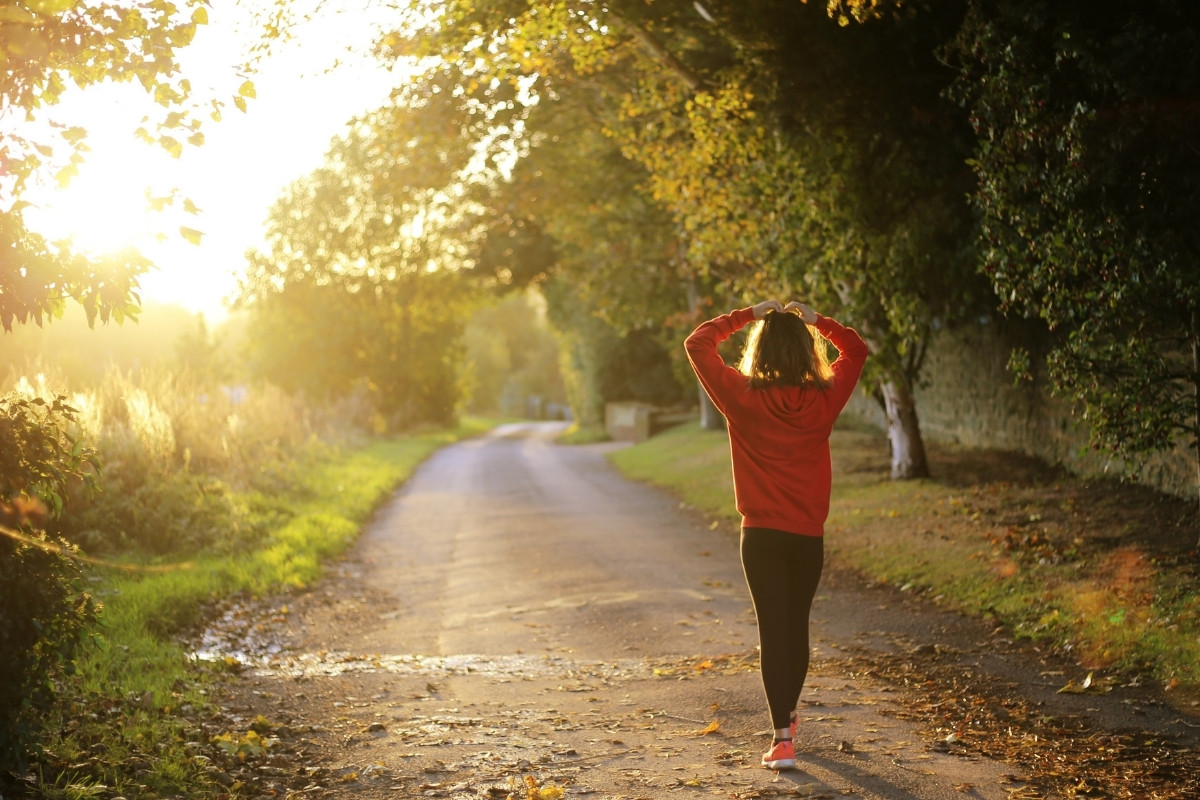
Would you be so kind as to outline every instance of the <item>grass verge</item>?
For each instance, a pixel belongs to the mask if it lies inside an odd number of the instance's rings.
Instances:
[[[260,594],[309,584],[321,575],[322,561],[343,551],[382,501],[436,448],[490,428],[486,422],[471,419],[456,429],[372,442],[354,451],[327,454],[295,470],[296,481],[283,496],[244,498],[246,508],[272,514],[279,522],[259,546],[235,556],[201,557],[187,564],[153,565],[154,571],[105,570],[90,577],[104,606],[102,619],[77,659],[75,675],[61,689],[59,706],[46,725],[45,756],[27,782],[42,798],[147,797],[176,794],[190,797],[237,793],[240,787],[220,785],[197,752],[206,737],[200,726],[213,667],[196,663],[177,634],[200,620],[205,610],[221,598],[240,593]]]
[[[1200,598],[1197,594],[1196,514],[1193,504],[1140,487],[1109,480],[1083,480],[1016,454],[929,444],[932,479],[901,482],[888,480],[887,443],[880,432],[839,426],[832,439],[835,479],[826,539],[829,562],[857,570],[870,579],[928,593],[941,604],[1009,626],[1016,635],[1067,650],[1088,669],[1161,682],[1183,705],[1200,705]],[[608,456],[627,476],[671,489],[688,503],[717,518],[736,521],[726,435],[687,424],[639,445],[614,452]]]
[[[603,427],[581,427],[578,422],[574,422],[556,438],[556,443],[568,445],[588,444],[609,441],[611,437]]]

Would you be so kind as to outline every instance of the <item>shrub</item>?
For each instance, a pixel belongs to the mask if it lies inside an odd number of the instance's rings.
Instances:
[[[87,468],[94,465],[92,455],[72,433],[75,412],[61,395],[51,400],[14,393],[0,397],[0,532],[0,631],[0,751],[0,769],[10,769],[24,764],[36,714],[53,696],[53,677],[71,670],[71,657],[83,629],[93,620],[96,608],[90,597],[78,589],[79,565],[64,553],[69,549],[65,542],[54,542],[39,528],[60,512],[71,483],[87,485],[92,473]]]
[[[95,495],[74,504],[58,531],[90,552],[162,556],[190,555],[206,549],[218,554],[238,551],[255,542],[272,518],[270,509],[240,508],[236,496],[253,499],[257,490],[269,494],[295,484],[294,470],[308,452],[349,436],[341,417],[315,413],[297,398],[269,385],[213,387],[186,372],[172,373],[148,368],[129,376],[113,368],[99,385],[73,397],[80,434],[95,445],[106,466]]]

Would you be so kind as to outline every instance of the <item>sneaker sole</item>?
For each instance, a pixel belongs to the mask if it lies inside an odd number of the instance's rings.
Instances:
[[[762,762],[764,767],[771,769],[791,769],[795,767],[795,763],[794,759],[780,759],[782,760],[766,761]]]

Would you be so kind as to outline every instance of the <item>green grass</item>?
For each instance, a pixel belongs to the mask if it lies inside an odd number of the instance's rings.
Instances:
[[[190,656],[177,634],[198,623],[214,601],[241,593],[259,595],[309,584],[320,577],[324,560],[343,552],[378,506],[438,447],[490,428],[488,421],[468,420],[457,429],[376,441],[349,452],[331,452],[293,472],[299,479],[285,495],[270,498],[273,513],[282,521],[256,548],[233,556],[203,557],[177,565],[154,565],[154,572],[105,569],[93,589],[104,605],[101,620],[76,660],[76,673],[65,689],[62,705],[46,730],[60,729],[66,733],[45,743],[59,765],[88,760],[89,751],[102,750],[104,759],[91,759],[86,770],[62,772],[42,786],[45,797],[73,797],[98,781],[133,797],[151,792],[201,794],[208,781],[184,744],[197,736],[184,709],[205,707],[210,674]],[[130,759],[147,761],[137,781],[131,781]]]
[[[1191,704],[1200,688],[1200,602],[1190,528],[1195,513],[1186,502],[1116,483],[1078,480],[1010,454],[928,445],[934,472],[945,480],[889,481],[886,442],[877,431],[840,425],[831,439],[835,474],[826,538],[829,563],[853,568],[871,579],[925,593],[943,605],[1009,626],[1017,636],[1067,648],[1089,668],[1150,678],[1170,687],[1181,702]],[[727,436],[688,424],[608,456],[625,475],[673,490],[682,500],[721,520],[735,520]],[[1163,529],[1177,530],[1166,543]]]
[[[727,438],[724,431],[703,431],[697,425],[687,424],[672,427],[661,434],[635,446],[615,451],[609,455],[610,460],[628,477],[673,490],[687,503],[715,517],[726,519],[738,519],[734,501]]]
[[[602,426],[592,427],[584,427],[574,422],[556,438],[556,443],[568,445],[591,444],[610,440],[610,436]]]

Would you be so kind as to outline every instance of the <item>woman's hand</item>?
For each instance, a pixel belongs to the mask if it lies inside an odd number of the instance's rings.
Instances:
[[[795,309],[806,324],[813,325],[818,321],[818,314],[811,307],[796,301],[790,301],[782,310],[789,311]]]
[[[762,301],[752,307],[755,320],[761,320],[770,311],[781,312],[785,310],[783,304],[777,300],[772,299]]]

